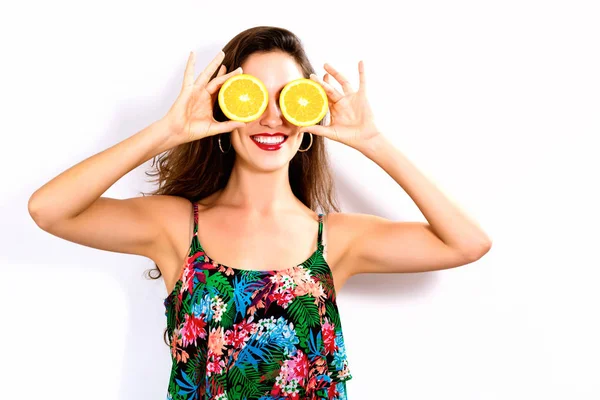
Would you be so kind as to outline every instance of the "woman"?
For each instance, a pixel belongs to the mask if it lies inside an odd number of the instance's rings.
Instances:
[[[488,251],[492,243],[483,231],[443,195],[378,129],[366,97],[366,79],[362,62],[358,64],[360,80],[358,91],[329,64],[322,80],[316,77],[299,39],[286,29],[256,26],[235,36],[195,80],[193,52],[189,57],[180,94],[165,116],[126,140],[70,168],[37,190],[29,201],[29,212],[40,228],[62,238],[94,248],[145,256],[154,261],[165,282],[168,296],[164,301],[167,319],[167,335],[173,362],[168,390],[169,399],[346,399],[346,381],[351,378],[335,296],[350,276],[361,273],[429,271],[455,267],[475,261]],[[350,145],[379,165],[411,196],[430,223],[394,222],[372,215],[340,213],[335,201],[324,138]],[[329,99],[331,123],[299,128],[284,119],[278,105],[278,94],[287,83],[301,77],[313,79],[323,86]],[[226,79],[243,72],[261,79],[270,94],[267,108],[257,120],[245,123],[226,120],[215,98]],[[150,196],[120,200],[100,196],[128,171],[159,155],[159,189]],[[286,138],[275,151],[258,147],[257,137],[277,134]],[[333,86],[333,78],[342,86],[340,91]]]

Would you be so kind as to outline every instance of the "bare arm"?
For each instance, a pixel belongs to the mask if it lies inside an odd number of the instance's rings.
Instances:
[[[161,213],[150,213],[149,210],[156,210],[159,202],[165,202],[164,196],[154,196],[121,200],[108,198],[100,196],[124,175],[148,160],[177,144],[169,128],[168,121],[161,119],[119,143],[78,163],[60,174],[35,191],[29,200],[28,207],[30,214],[38,226],[48,232],[64,239],[88,246],[105,250],[153,256],[147,253],[151,243],[155,243],[159,238],[161,223],[153,216]]]
[[[346,214],[347,221],[356,233],[348,248],[349,258],[349,274],[386,272],[391,273],[431,271],[452,268],[472,263],[482,257],[490,250],[492,241],[477,223],[452,201],[396,147],[385,136],[379,136],[370,147],[361,148],[362,152],[386,171],[406,192],[416,203],[428,222],[398,222],[372,215],[356,214]]]
[[[226,69],[223,65],[217,74],[217,69],[223,60],[224,55],[221,51],[195,81],[194,78],[194,54],[190,53],[180,94],[169,111],[164,117],[119,143],[78,163],[60,174],[34,192],[28,203],[29,213],[40,228],[54,235],[76,243],[104,250],[126,253],[144,255],[156,261],[155,256],[168,247],[167,217],[179,206],[178,201],[188,202],[171,196],[152,196],[119,200],[100,196],[120,178],[149,159],[175,146],[241,127],[244,123],[232,121],[218,122],[213,117],[213,102],[220,86],[231,76],[241,73],[241,69],[225,74]]]
[[[377,125],[366,95],[366,77],[363,61],[358,62],[359,88],[355,90],[346,78],[329,64],[324,64],[327,71],[322,81],[313,73],[310,78],[322,85],[331,101],[331,123],[326,126],[318,125],[303,127],[304,131],[324,136],[347,145],[362,153],[382,168],[414,200],[428,222],[394,222],[377,216],[365,214],[343,214],[338,217],[354,236],[345,245],[343,274],[350,276],[358,273],[395,272],[419,272],[452,268],[470,263],[480,258],[489,251],[492,242],[481,227],[434,185],[413,163],[382,134]],[[342,87],[341,93],[329,79],[331,75]]]
[[[76,164],[51,180],[34,192],[29,201],[28,208],[33,219],[42,228],[51,226],[56,222],[76,217],[89,207],[116,182],[129,172],[148,160],[173,146],[172,138],[164,120],[158,120],[132,136],[115,145]]]

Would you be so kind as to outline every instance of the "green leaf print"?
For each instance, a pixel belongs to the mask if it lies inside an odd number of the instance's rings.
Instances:
[[[296,333],[299,340],[299,345],[303,348],[307,346],[308,336],[310,331],[309,327],[305,324],[298,323],[300,324],[295,324],[294,327]]]
[[[291,318],[295,323],[295,325],[319,326],[320,322],[320,318],[318,310],[318,306],[314,303],[315,299],[314,297],[307,295],[303,295],[295,298],[288,306],[288,311]]]
[[[236,309],[234,300],[233,298],[227,303],[227,308],[225,312],[222,314],[220,323],[219,325],[223,327],[224,330],[229,329],[233,326],[236,312]]]
[[[309,327],[314,326],[319,326],[320,322],[320,318],[317,307],[314,303],[315,297],[304,295],[295,298],[289,305],[287,310],[291,319],[294,324],[294,328],[299,339],[301,347],[306,347],[309,333]]]
[[[228,386],[227,381],[228,381],[228,377],[227,373],[222,373],[214,375],[214,380],[222,387],[226,387]]]
[[[261,376],[265,375],[265,379],[275,379],[279,372],[280,368],[284,361],[287,357],[285,356],[283,351],[275,351],[271,354],[272,358],[270,361],[259,364],[259,371],[261,374]]]
[[[340,317],[339,312],[336,308],[333,303],[329,302],[327,302],[326,306],[327,312],[331,322],[336,328],[337,329],[341,327]]]
[[[315,251],[310,257],[309,259],[305,261],[302,265],[306,268],[312,270],[314,266],[319,266],[320,262],[320,257],[317,251]]]
[[[213,287],[218,289],[218,293],[222,298],[225,303],[229,303],[233,296],[234,290],[227,278],[227,277],[222,274],[215,273],[207,277],[207,287]],[[213,295],[211,292],[211,296]]]
[[[261,377],[260,372],[255,370],[253,367],[249,366],[248,368],[239,367],[233,368],[229,371],[230,389],[228,392],[228,400],[244,400],[250,398],[256,398],[260,396],[264,393],[269,390],[269,385],[262,385],[259,383]]]

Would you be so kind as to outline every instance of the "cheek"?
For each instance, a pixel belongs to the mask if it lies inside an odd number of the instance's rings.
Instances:
[[[239,134],[243,136],[247,136],[255,132],[259,132],[260,130],[260,125],[257,120],[253,120],[255,121],[247,122],[246,125],[242,128],[236,129],[236,130]]]
[[[241,138],[243,134],[239,129],[235,129],[235,130],[231,132],[231,137],[230,135],[231,140],[231,144],[234,149],[236,149],[236,153],[239,149],[239,146],[241,146]]]

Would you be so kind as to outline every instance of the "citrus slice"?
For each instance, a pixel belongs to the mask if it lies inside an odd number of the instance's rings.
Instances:
[[[305,78],[301,78],[290,82],[284,87],[280,95],[279,101],[282,114],[291,123],[297,126],[308,126],[316,124],[323,119],[328,110],[328,101],[326,93],[322,86],[318,83],[310,79]]]
[[[247,122],[257,119],[266,109],[268,102],[268,92],[264,84],[257,78],[248,74],[239,74],[231,77],[222,84],[218,96],[219,105],[224,114],[231,120]]]

